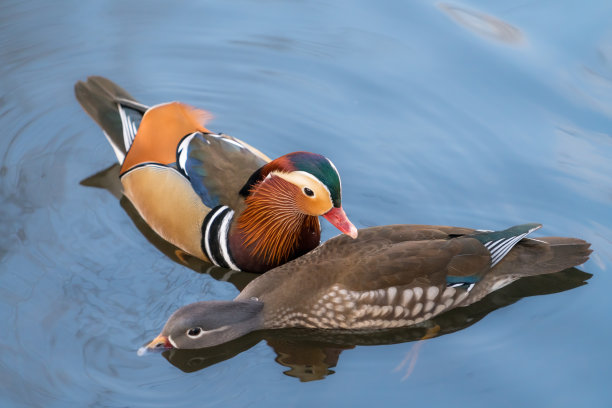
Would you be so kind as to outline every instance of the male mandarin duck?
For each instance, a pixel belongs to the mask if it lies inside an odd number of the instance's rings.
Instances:
[[[287,328],[307,328],[364,331],[394,328],[415,325],[451,309],[468,305],[522,277],[553,273],[584,263],[590,255],[589,243],[579,239],[552,237],[531,239],[526,235],[542,226],[538,224],[526,224],[495,232],[453,227],[417,225],[395,225],[361,229],[357,239],[351,240],[344,236],[335,237],[304,256],[271,270],[251,281],[233,301],[203,301],[184,306],[170,316],[159,336],[139,350],[139,355],[154,349],[195,349],[221,344],[256,330]]]
[[[178,102],[174,102],[148,107],[138,102],[124,90],[110,80],[100,77],[91,77],[85,82],[78,81],[75,86],[76,97],[86,112],[101,126],[121,165],[120,176],[124,194],[132,203],[144,220],[163,238],[191,255],[225,268],[261,273],[300,256],[317,247],[320,241],[320,227],[318,216],[323,216],[343,233],[355,238],[358,231],[347,217],[341,205],[341,181],[336,167],[324,156],[307,152],[294,152],[272,160],[250,145],[228,135],[213,133],[203,126],[209,113]]]

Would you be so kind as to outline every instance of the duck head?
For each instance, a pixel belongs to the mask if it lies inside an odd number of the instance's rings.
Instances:
[[[356,227],[351,223],[341,205],[341,183],[339,174],[333,163],[326,157],[318,154],[307,152],[293,152],[275,159],[256,171],[250,178],[239,193],[246,198],[247,205],[252,204],[258,200],[273,206],[280,201],[281,196],[284,200],[283,208],[309,216],[322,216],[343,233],[356,239],[358,233]]]
[[[243,301],[202,301],[187,305],[179,309],[171,315],[161,332],[155,339],[139,349],[138,354],[142,355],[151,351],[161,351],[174,348],[179,349],[198,349],[222,344],[261,328],[263,303],[256,300],[245,300]]]
[[[323,216],[342,232],[354,238],[357,238],[357,229],[349,220],[341,206],[341,186],[339,174],[332,162],[324,156],[307,152],[294,152],[275,159],[254,172],[240,192],[244,199],[245,207],[238,217],[234,230],[229,235],[229,245],[234,258],[242,270],[261,273],[298,257],[316,248],[320,242],[320,227],[318,216]]]

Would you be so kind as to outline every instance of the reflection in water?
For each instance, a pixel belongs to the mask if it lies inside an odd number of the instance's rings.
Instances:
[[[458,24],[483,37],[510,44],[516,44],[523,41],[523,34],[518,28],[513,26],[508,23],[490,15],[448,4],[442,3],[437,6]]]
[[[171,349],[162,353],[168,361],[185,372],[194,372],[234,357],[263,340],[277,353],[276,362],[288,368],[284,373],[289,376],[298,378],[303,382],[323,379],[334,372],[330,369],[335,367],[342,351],[356,346],[393,344],[422,340],[456,332],[472,325],[494,310],[510,305],[525,297],[561,292],[584,285],[592,275],[573,268],[551,274],[525,277],[501,289],[494,291],[479,301],[468,306],[454,309],[414,326],[405,328],[367,332],[353,332],[326,330],[296,329],[268,330],[251,333],[221,345],[202,349],[190,350]],[[187,254],[161,238],[147,225],[129,201],[121,195],[121,187],[118,175],[120,166],[116,164],[82,181],[83,185],[106,189],[119,198],[123,208],[143,235],[157,248],[175,262],[186,266],[199,273],[205,273],[220,281],[229,281],[240,291],[258,274],[232,271],[209,264]],[[414,369],[422,343],[420,341],[396,368],[403,371],[405,379]]]
[[[355,348],[355,345],[349,344],[337,344],[310,340],[307,338],[303,340],[299,339],[285,338],[278,336],[274,337],[266,338],[268,345],[273,348],[277,355],[276,362],[290,369],[283,374],[297,378],[301,381],[305,382],[324,379],[326,376],[335,373],[330,369],[337,365],[340,355],[343,350]]]

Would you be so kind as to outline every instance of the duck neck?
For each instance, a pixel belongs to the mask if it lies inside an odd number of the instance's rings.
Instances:
[[[263,321],[263,303],[254,299],[236,300],[228,302],[218,302],[221,303],[227,303],[227,309],[216,314],[217,318],[226,323],[224,330],[220,330],[216,342],[219,343],[224,343],[235,339],[245,335],[251,332],[259,330],[264,328]]]
[[[272,177],[259,184],[255,188],[245,200],[246,208],[238,217],[235,227],[230,233],[230,247],[241,269],[260,273],[287,262],[315,248],[320,243],[320,227],[318,218],[304,213],[298,209],[295,199],[295,194],[299,193],[298,187],[278,177]]]

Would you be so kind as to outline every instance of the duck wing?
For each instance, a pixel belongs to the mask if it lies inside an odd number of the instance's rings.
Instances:
[[[200,197],[205,205],[211,208],[221,205],[226,205],[235,209],[239,207],[243,199],[238,193],[255,171],[271,160],[258,150],[240,140],[228,135],[210,133],[196,132],[184,138],[177,149],[177,164],[179,169],[190,181],[192,187]]]
[[[78,81],[75,85],[75,94],[79,102],[88,114],[101,126],[121,165],[122,174],[138,167],[153,165],[162,173],[167,173],[160,166],[178,169],[182,176],[187,177],[193,189],[208,208],[221,204],[233,206],[238,203],[238,193],[254,172],[270,160],[267,156],[248,144],[229,135],[212,133],[203,126],[211,117],[209,113],[178,102],[167,103],[149,107],[139,102],[125,90],[107,78],[92,75],[85,81]]]

